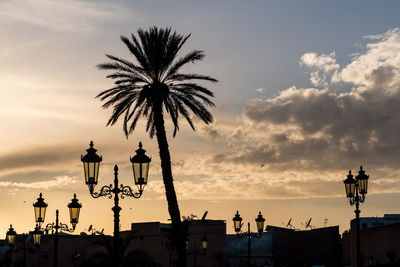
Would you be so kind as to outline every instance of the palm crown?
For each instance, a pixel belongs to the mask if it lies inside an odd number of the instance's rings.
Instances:
[[[137,63],[133,63],[124,59],[107,54],[111,62],[98,65],[98,68],[113,71],[107,78],[114,79],[116,86],[97,95],[100,100],[105,102],[102,108],[114,107],[113,112],[106,125],[113,125],[124,113],[123,128],[124,132],[127,137],[134,129],[139,118],[143,117],[147,119],[147,130],[152,138],[155,133],[155,116],[162,115],[164,109],[169,114],[174,126],[173,137],[179,129],[178,117],[182,114],[194,131],[194,127],[190,112],[207,124],[213,121],[212,114],[207,110],[207,106],[215,106],[208,98],[213,97],[212,91],[192,81],[198,80],[217,82],[217,80],[207,75],[180,73],[181,68],[186,64],[202,60],[204,56],[203,51],[194,50],[183,57],[177,59],[177,53],[191,35],[185,36],[172,32],[170,28],[162,29],[153,27],[146,31],[138,29],[138,38],[132,34],[130,39],[121,35],[121,40],[135,57]]]

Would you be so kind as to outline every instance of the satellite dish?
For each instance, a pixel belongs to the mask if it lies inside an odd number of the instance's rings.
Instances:
[[[311,223],[312,217],[307,221],[307,222],[305,226],[306,230],[308,228],[313,229],[313,226],[309,223]]]
[[[286,225],[286,227],[288,227],[290,229],[295,229],[295,226],[290,222],[292,222],[292,218],[291,217]]]
[[[89,233],[92,229],[92,225],[90,225],[88,229]]]
[[[310,223],[312,219],[311,217],[306,224],[305,228],[306,226],[306,228],[310,227]]]

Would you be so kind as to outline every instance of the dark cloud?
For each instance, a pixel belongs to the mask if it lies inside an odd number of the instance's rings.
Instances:
[[[274,136],[273,134],[273,138],[272,136],[274,142],[279,143],[285,142],[288,141],[287,135],[285,134],[275,134]]]
[[[176,186],[181,198],[186,199],[191,199],[195,198],[202,199],[230,199],[234,198],[243,199],[248,199],[250,194],[252,199],[271,199],[294,198],[318,197],[329,196],[342,196],[344,193],[344,187],[342,183],[339,183],[335,180],[327,180],[323,178],[325,177],[312,179],[301,179],[297,177],[291,177],[288,179],[282,178],[278,180],[271,181],[268,179],[261,179],[252,175],[242,177],[242,179],[218,179],[211,181],[202,180],[200,183],[195,179],[183,182],[177,181]],[[160,183],[158,192],[164,192]]]
[[[43,146],[41,147],[32,147],[17,151],[12,151],[12,152],[0,155],[0,172],[11,171],[17,169],[37,168],[41,167],[45,168],[56,165],[63,164],[73,161],[78,161],[82,151],[74,148],[70,146]]]
[[[206,126],[201,126],[199,134],[211,140],[215,140],[220,137],[220,133],[219,132],[214,125],[204,125]]]
[[[34,169],[22,170],[18,169],[14,169],[4,174],[4,173],[0,175],[0,181],[10,181],[20,183],[22,182],[27,183],[40,181],[44,179],[52,179],[53,177],[66,176],[78,176],[76,177],[83,176],[83,168],[78,168],[80,169],[76,171],[66,170],[63,167],[62,170],[52,170]]]
[[[280,172],[286,175],[290,172],[296,173],[298,177],[287,177],[295,184],[292,192],[288,189],[290,185],[283,184],[285,190],[277,195],[297,196],[314,194],[316,190],[328,195],[336,194],[343,185],[337,181],[343,180],[348,170],[352,168],[355,173],[361,164],[373,178],[371,184],[376,192],[396,192],[400,190],[396,185],[399,179],[398,164],[400,155],[400,29],[385,33],[383,38],[368,46],[365,52],[353,58],[351,62],[342,68],[335,65],[334,57],[330,62],[334,68],[328,72],[325,71],[327,84],[322,88],[300,88],[292,87],[280,92],[278,96],[268,99],[255,99],[249,102],[243,110],[243,121],[229,137],[229,150],[214,155],[209,159],[208,164],[232,166],[243,166],[239,168],[250,168],[252,172],[260,172],[260,163],[264,165],[262,170],[271,174],[270,181],[277,181]],[[312,182],[315,177],[328,183],[326,188],[340,187],[331,192],[316,187]],[[316,56],[309,59],[313,68],[327,68],[325,62],[313,62],[322,59]],[[266,195],[273,195],[273,192],[265,192]]]
[[[298,89],[291,92],[285,98],[283,103],[260,102],[259,100],[249,104],[244,110],[244,115],[255,124],[270,124],[280,127],[296,126],[302,140],[285,140],[286,134],[280,139],[272,138],[280,144],[273,147],[269,146],[259,149],[253,149],[239,158],[250,161],[254,158],[261,157],[268,162],[281,163],[300,161],[307,161],[314,162],[313,167],[326,168],[336,168],[351,164],[357,164],[361,161],[366,161],[374,166],[385,165],[397,166],[400,155],[400,102],[400,85],[399,78],[393,74],[393,66],[386,67],[382,66],[372,72],[368,79],[373,83],[365,89],[337,95],[326,90],[304,89]],[[388,84],[398,89],[388,88]],[[274,157],[270,155],[278,155]]]

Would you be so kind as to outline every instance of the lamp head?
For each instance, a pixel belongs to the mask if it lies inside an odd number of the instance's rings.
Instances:
[[[10,227],[6,234],[6,238],[9,246],[11,247],[14,246],[16,240],[16,236],[17,234],[11,224],[10,223]]]
[[[364,198],[367,193],[368,186],[368,182],[369,176],[365,174],[365,172],[362,167],[361,165],[360,167],[360,171],[359,169],[358,174],[356,177],[357,183],[358,181],[359,188],[359,192],[362,196]]]
[[[39,226],[40,227],[44,221],[45,219],[46,211],[48,204],[44,202],[44,200],[42,197],[42,193],[40,193],[39,196],[39,198],[37,198],[37,202],[36,202],[33,204],[35,216],[35,221]]]
[[[39,246],[41,241],[42,231],[40,229],[38,224],[37,224],[32,234],[33,236],[33,241],[36,246]]]
[[[142,192],[145,185],[147,185],[148,178],[149,166],[151,159],[145,154],[146,150],[142,149],[142,142],[139,142],[139,149],[136,150],[136,155],[130,158],[131,164],[132,162],[132,167],[134,178],[134,182],[137,186],[139,190],[139,192]]]
[[[80,210],[82,207],[83,206],[79,203],[75,193],[74,196],[70,203],[67,205],[69,209],[70,217],[70,221],[73,226],[73,229],[75,229],[77,222],[78,224],[79,218]]]
[[[357,181],[354,179],[352,173],[351,175],[351,170],[349,170],[349,174],[348,174],[346,179],[343,181],[345,185],[345,190],[347,198],[352,199],[355,197],[356,183]]]
[[[102,160],[102,156],[97,155],[96,151],[98,151],[93,147],[94,145],[92,140],[90,143],[90,147],[86,150],[87,154],[83,156],[82,154],[81,156],[81,160],[83,164],[84,169],[85,181],[89,188],[89,190],[93,190],[91,191],[92,193],[96,184],[97,186],[99,171],[100,163]]]
[[[263,232],[264,228],[265,218],[264,219],[261,213],[261,211],[259,211],[259,213],[256,219],[255,219],[257,226],[257,231],[261,234]]]
[[[240,217],[238,210],[237,212],[233,218],[234,228],[235,232],[238,233],[241,231],[241,228],[243,224],[242,223],[242,217]]]

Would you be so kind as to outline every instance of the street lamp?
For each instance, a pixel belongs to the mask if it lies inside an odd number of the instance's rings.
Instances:
[[[260,211],[259,212],[259,213],[256,219],[255,219],[257,227],[258,234],[259,232],[260,234],[260,236],[263,231],[264,229],[265,217],[264,219]]]
[[[240,216],[238,210],[233,218],[234,228],[234,229],[237,235],[237,237],[246,237],[247,239],[248,251],[248,267],[252,266],[251,265],[251,239],[255,237],[261,237],[264,227],[265,220],[260,211],[259,213],[256,219],[255,219],[257,227],[257,233],[252,233],[250,230],[250,224],[248,221],[248,231],[246,232],[241,232],[241,227],[243,226],[242,219]]]
[[[56,210],[56,219],[55,223],[51,223],[47,224],[44,230],[47,232],[50,231],[55,230],[54,243],[54,249],[53,266],[57,267],[58,255],[58,240],[59,242],[58,234],[58,230],[70,232],[74,232],[77,222],[78,224],[80,210],[82,206],[78,201],[75,193],[74,196],[70,203],[66,206],[69,208],[70,220],[73,228],[69,228],[68,225],[59,222],[59,209]],[[45,219],[45,214],[48,204],[44,202],[41,192],[39,196],[36,203],[33,204],[35,211],[35,220],[37,224],[37,228],[40,232],[41,226]],[[40,238],[37,234],[36,236],[38,243],[36,244],[40,244]]]
[[[39,227],[38,225],[37,225],[32,233],[33,238],[33,242],[36,247],[39,247],[41,240],[42,232]]]
[[[207,250],[208,243],[208,239],[206,235],[204,235],[200,241],[201,241],[201,251],[197,250],[197,245],[196,240],[193,244],[193,249],[186,254],[188,255],[193,255],[193,267],[197,267],[197,255],[205,255],[205,254]],[[189,240],[186,240],[186,249],[189,249]]]
[[[36,201],[33,205],[34,207],[35,219],[36,223],[41,227],[41,226],[44,221],[46,213],[46,209],[48,205],[49,204],[45,203],[43,198],[42,197],[42,193],[40,193],[39,196],[39,198],[37,198],[37,203]]]
[[[241,230],[241,228],[243,224],[242,221],[242,217],[240,217],[238,210],[237,213],[236,212],[234,219],[233,217],[234,229],[236,233],[239,233]]]
[[[205,234],[201,240],[202,247],[203,251],[206,251],[208,244],[208,239],[206,235]]]
[[[361,165],[357,175],[354,180],[352,173],[351,175],[351,170],[349,170],[349,173],[344,181],[346,194],[347,197],[351,206],[355,204],[356,208],[355,210],[356,220],[356,259],[357,267],[361,267],[362,265],[361,261],[360,244],[360,218],[359,216],[360,212],[359,208],[359,204],[364,202],[367,193],[369,176],[365,174],[365,172]]]
[[[71,201],[67,206],[69,209],[70,217],[70,221],[73,227],[74,230],[77,224],[79,220],[80,209],[82,208],[82,205],[79,203],[77,197],[76,199],[76,194],[74,194],[74,198]]]
[[[114,206],[112,209],[114,213],[114,232],[113,243],[114,251],[113,260],[114,266],[118,266],[119,262],[118,256],[119,238],[119,215],[121,208],[119,205],[119,194],[121,194],[121,198],[127,197],[140,198],[142,195],[143,191],[148,179],[149,165],[152,159],[145,155],[146,150],[142,149],[142,143],[139,141],[139,149],[136,150],[136,156],[129,158],[132,165],[134,180],[134,184],[138,187],[138,192],[133,192],[130,186],[119,185],[118,176],[118,166],[114,165],[114,185],[103,186],[98,193],[93,191],[98,182],[98,178],[100,166],[100,162],[102,161],[102,156],[97,155],[92,140],[85,156],[81,155],[81,159],[84,168],[85,182],[88,186],[90,195],[94,198],[97,198],[107,196],[111,199],[114,193]]]
[[[14,229],[10,223],[10,227],[6,234],[6,236],[7,242],[10,247],[13,247],[15,243],[16,239],[16,235],[17,235]]]
[[[91,140],[89,149],[86,150],[87,154],[84,156],[81,155],[81,160],[83,163],[84,169],[85,181],[89,188],[90,193],[92,194],[94,190],[94,188],[97,184],[98,182],[98,178],[100,163],[102,161],[102,157],[97,155],[96,152],[97,150],[93,148],[93,143]]]
[[[6,233],[6,239],[8,244],[10,248],[10,265],[12,261],[12,254],[13,246],[15,245],[16,237],[17,234],[11,224],[10,223],[10,227]]]
[[[39,225],[37,224],[33,232],[32,233],[33,238],[33,242],[38,252],[38,266],[40,266],[40,244],[42,235],[42,231],[40,229]]]

